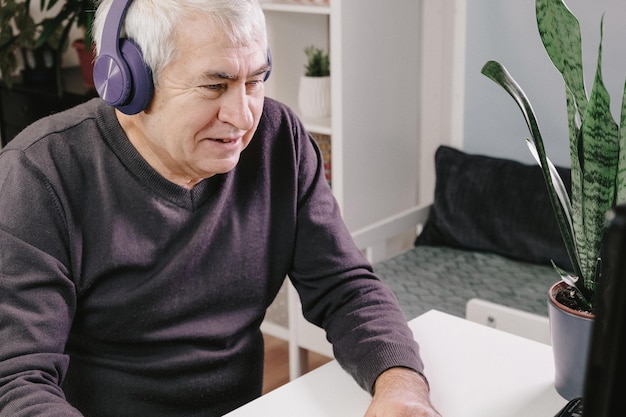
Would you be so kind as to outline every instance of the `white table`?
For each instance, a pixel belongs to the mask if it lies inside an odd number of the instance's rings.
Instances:
[[[431,387],[431,399],[443,417],[552,417],[567,403],[554,389],[554,365],[550,346],[443,313],[432,310],[408,322],[420,344],[422,355]],[[342,370],[335,360],[309,373],[228,414],[228,417],[258,416],[277,417],[363,417],[371,397],[357,385],[347,373]]]

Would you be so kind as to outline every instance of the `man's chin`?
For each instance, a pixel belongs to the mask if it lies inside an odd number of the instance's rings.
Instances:
[[[218,174],[225,174],[233,170],[237,165],[239,161],[239,157],[223,160],[219,160],[212,164],[210,171],[217,175]]]

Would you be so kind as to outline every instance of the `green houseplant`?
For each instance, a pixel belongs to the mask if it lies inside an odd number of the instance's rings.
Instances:
[[[95,15],[96,5],[94,0],[62,0],[62,5],[58,12],[54,15],[46,18],[41,22],[43,30],[39,41],[45,40],[48,36],[60,30],[62,34],[60,41],[61,48],[67,48],[67,43],[70,31],[74,23],[79,28],[83,30],[85,34],[85,44],[92,44],[91,29]],[[45,12],[53,10],[60,0],[40,0],[40,9]]]
[[[0,71],[6,84],[10,87],[13,82],[12,75],[18,67],[18,60],[17,55],[23,49],[34,50],[37,43],[36,39],[38,35],[39,27],[35,22],[29,12],[30,0],[23,1],[17,0],[0,0]]]
[[[505,89],[520,108],[530,132],[527,144],[541,168],[561,235],[571,263],[572,271],[566,271],[554,265],[562,281],[552,287],[549,294],[549,309],[555,365],[555,384],[558,392],[570,399],[581,395],[586,365],[588,343],[596,302],[596,287],[602,271],[602,246],[607,225],[607,214],[615,205],[626,201],[626,85],[619,93],[622,101],[619,125],[614,119],[610,109],[610,95],[602,80],[602,49],[603,21],[600,22],[600,42],[594,80],[588,95],[583,78],[582,46],[579,22],[562,0],[536,0],[536,18],[540,36],[546,51],[552,62],[562,76],[565,85],[571,166],[571,197],[568,193],[554,166],[547,157],[536,116],[527,96],[503,65],[495,61],[486,62],[481,72]]]
[[[60,33],[60,37],[57,48],[60,57],[61,53],[67,49],[70,32],[71,28],[75,25],[83,31],[84,35],[82,39],[75,40],[72,44],[77,51],[82,69],[84,82],[88,86],[94,88],[92,75],[93,67],[93,41],[91,31],[95,16],[96,4],[96,0],[64,0],[62,5],[56,14],[45,19],[41,23],[43,28],[40,39],[40,42],[55,33]],[[59,0],[40,0],[40,9],[49,13],[59,2]],[[57,68],[57,82],[60,83],[60,64]],[[60,84],[57,86],[61,88]]]
[[[305,66],[305,75],[309,77],[324,77],[330,75],[330,63],[329,54],[321,48],[317,48],[313,44],[305,48],[305,53],[307,57],[307,62]]]
[[[62,92],[61,79],[61,55],[68,48],[70,31],[74,25],[84,30],[85,34],[85,43],[91,45],[91,28],[95,12],[95,0],[39,0],[39,9],[44,17],[36,23],[30,13],[31,0],[0,0],[0,69],[7,83],[11,84],[10,75],[17,69],[17,61],[16,54],[21,50],[35,50],[45,47],[50,48],[54,55],[54,68],[58,90]]]
[[[305,72],[300,81],[300,86],[298,94],[298,102],[301,115],[306,118],[321,118],[330,116],[330,61],[328,52],[312,45],[305,48],[305,52],[307,59],[305,66]]]
[[[626,159],[619,154],[626,151],[626,102],[622,103],[620,126],[615,122],[610,110],[610,96],[602,81],[602,45],[599,46],[597,67],[591,92],[588,97],[583,78],[581,36],[578,20],[561,0],[536,0],[536,8],[538,28],[546,51],[565,82],[567,103],[572,183],[571,199],[567,193],[560,177],[547,157],[535,114],[528,98],[503,65],[495,61],[487,62],[481,72],[503,87],[514,99],[523,113],[531,135],[527,140],[529,147],[542,169],[559,228],[573,268],[572,274],[557,267],[558,274],[575,289],[576,302],[580,308],[593,311],[595,299],[595,288],[601,269],[600,252],[606,226],[606,213],[618,203],[626,200]]]

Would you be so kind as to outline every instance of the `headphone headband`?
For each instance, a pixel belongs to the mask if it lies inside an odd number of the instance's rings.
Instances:
[[[116,55],[120,56],[119,47],[119,40],[121,32],[122,24],[124,18],[132,0],[122,0],[118,1],[113,1],[104,23],[103,36],[101,42],[101,50],[109,52],[116,51]],[[105,36],[108,34],[115,35],[113,36]]]

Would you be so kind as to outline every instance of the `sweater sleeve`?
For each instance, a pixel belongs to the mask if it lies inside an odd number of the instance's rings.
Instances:
[[[336,359],[355,379],[364,389],[370,392],[376,379],[384,370],[398,366],[410,368],[422,373],[423,367],[418,348],[393,292],[376,277],[371,266],[355,245],[344,223],[339,209],[324,175],[322,157],[312,138],[300,127],[295,129],[298,142],[298,199],[297,234],[293,267],[290,277],[301,298],[304,315],[310,321],[326,330],[328,340],[332,343]]]
[[[21,151],[5,149],[0,155],[0,251],[0,367],[0,416],[15,417],[72,417],[82,415],[66,402],[61,386],[69,361],[64,349],[71,325],[75,304],[74,286],[69,277],[68,266],[65,262],[67,238],[58,203],[45,180],[29,162]]]

